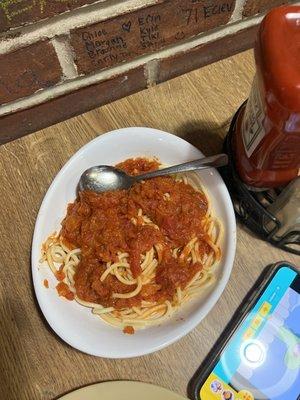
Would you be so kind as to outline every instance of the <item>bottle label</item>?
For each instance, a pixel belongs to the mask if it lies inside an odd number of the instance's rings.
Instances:
[[[256,75],[253,82],[253,83],[251,92],[246,106],[245,111],[243,118],[242,129],[242,136],[245,149],[247,156],[250,157],[259,144],[266,134],[266,132],[263,126],[263,122],[265,115],[260,91],[259,90],[258,79]]]

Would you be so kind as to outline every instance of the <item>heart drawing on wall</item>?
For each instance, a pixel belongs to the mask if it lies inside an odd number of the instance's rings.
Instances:
[[[122,25],[122,29],[125,31],[130,32],[131,26],[131,21],[127,21],[129,22],[124,22]]]

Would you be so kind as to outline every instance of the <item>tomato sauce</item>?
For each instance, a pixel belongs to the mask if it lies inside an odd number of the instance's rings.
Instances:
[[[205,234],[201,223],[207,211],[207,201],[204,195],[196,191],[192,187],[181,182],[177,182],[171,177],[158,177],[134,185],[131,189],[104,193],[100,194],[89,191],[80,192],[76,201],[68,206],[67,214],[62,224],[61,236],[64,241],[81,249],[82,255],[74,277],[76,292],[79,298],[107,306],[113,306],[118,309],[140,305],[142,300],[155,301],[164,301],[173,297],[177,287],[184,288],[192,278],[202,267],[199,263],[192,265],[186,261],[180,262],[172,256],[172,249],[185,246],[193,237],[197,237],[200,243],[199,247],[202,253],[208,252],[209,248],[205,240]],[[129,254],[130,268],[134,277],[138,277],[142,272],[140,267],[141,255],[150,250],[155,245],[159,245],[163,248],[162,259],[158,266],[154,285],[144,285],[140,293],[132,299],[116,299],[112,298],[112,293],[129,293],[135,289],[137,285],[126,285],[118,281],[114,276],[110,275],[101,283],[100,278],[106,268],[106,262],[118,262],[118,252],[125,252]],[[128,160],[117,165],[117,167],[132,175],[157,169],[160,164],[156,161],[151,161],[141,158]],[[138,216],[139,208],[156,226],[142,225],[142,218]]]
[[[123,333],[132,335],[133,334],[135,333],[134,328],[131,326],[125,326],[123,330]]]
[[[57,272],[56,270],[55,276],[58,281],[63,281],[65,279],[65,275],[63,271],[63,266],[62,264]]]
[[[56,289],[58,293],[58,295],[63,297],[67,299],[68,300],[74,300],[74,293],[71,291],[70,290],[67,284],[63,282],[59,282],[56,287]]]

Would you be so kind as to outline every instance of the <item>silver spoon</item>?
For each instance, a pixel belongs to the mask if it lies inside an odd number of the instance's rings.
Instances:
[[[226,154],[221,154],[203,158],[189,162],[158,170],[135,176],[129,176],[124,172],[112,166],[95,166],[88,169],[81,175],[78,187],[80,191],[85,190],[89,190],[97,192],[103,192],[130,188],[135,183],[144,180],[160,176],[175,174],[189,171],[206,169],[207,168],[225,166],[228,162],[228,158]]]

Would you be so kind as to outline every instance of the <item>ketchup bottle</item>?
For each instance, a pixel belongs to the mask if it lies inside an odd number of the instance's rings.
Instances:
[[[252,87],[251,93],[246,105],[239,113],[232,143],[236,167],[241,179],[250,187],[265,189],[284,185],[299,175],[300,163],[300,6],[283,6],[273,10],[263,19],[255,46],[255,56],[257,72]]]

